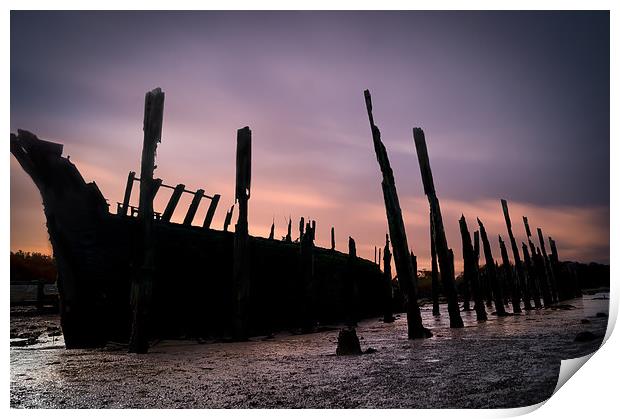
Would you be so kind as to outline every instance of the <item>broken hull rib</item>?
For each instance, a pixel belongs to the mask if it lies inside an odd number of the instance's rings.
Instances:
[[[62,328],[67,348],[102,346],[109,341],[124,342],[128,340],[131,326],[130,287],[137,268],[133,263],[140,230],[138,218],[110,213],[105,199],[94,182],[86,183],[75,166],[62,155],[62,145],[44,141],[25,131],[19,131],[17,135],[11,135],[11,152],[33,180],[41,193],[48,230],[57,266]],[[233,233],[154,220],[153,229],[156,266],[153,275],[153,299],[149,334],[152,338],[215,337],[229,336],[232,329],[233,299]],[[250,236],[249,246],[250,275],[251,279],[248,313],[250,335],[264,334],[283,329],[301,327],[304,319],[299,309],[305,294],[299,263],[299,244]],[[316,247],[315,251],[314,304],[317,322],[325,324],[346,319],[344,282],[347,272],[347,254]],[[381,314],[382,276],[378,266],[369,261],[357,258],[356,263],[357,317]]]

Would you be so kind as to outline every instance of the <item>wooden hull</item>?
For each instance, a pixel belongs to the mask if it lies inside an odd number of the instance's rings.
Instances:
[[[86,183],[72,163],[62,156],[62,145],[46,142],[25,131],[11,136],[11,151],[41,191],[49,235],[58,269],[58,287],[61,304],[61,322],[67,348],[102,346],[108,341],[127,342],[130,330],[130,287],[137,268],[133,263],[139,231],[138,218],[109,213],[107,202],[94,183]],[[356,258],[353,273],[347,267],[348,256],[340,252],[315,248],[315,274],[311,284],[300,271],[299,244],[262,238],[250,237],[250,268],[249,332],[254,335],[270,333],[277,330],[302,326],[309,313],[319,323],[342,321],[353,314],[355,318],[382,313],[383,277],[377,265],[369,261]],[[156,258],[153,287],[153,297],[149,318],[150,336],[154,338],[217,337],[229,336],[231,332],[233,303],[232,277],[233,273],[233,233],[177,224],[156,220],[153,227]]]

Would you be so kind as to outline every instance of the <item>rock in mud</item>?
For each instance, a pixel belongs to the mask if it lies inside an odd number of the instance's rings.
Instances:
[[[591,332],[588,331],[584,332],[579,332],[575,338],[575,342],[589,342],[597,339],[599,337],[598,336]]]
[[[339,332],[337,348],[336,353],[338,356],[345,355],[358,355],[362,354],[360,343],[354,328],[349,329],[343,329]]]

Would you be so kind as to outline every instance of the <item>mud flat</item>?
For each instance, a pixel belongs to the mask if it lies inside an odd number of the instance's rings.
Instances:
[[[241,343],[178,341],[163,341],[154,345],[147,355],[128,354],[126,345],[111,345],[99,350],[65,350],[61,336],[54,336],[58,320],[53,316],[11,316],[12,337],[24,330],[33,330],[38,334],[37,343],[26,346],[11,346],[10,355],[11,370],[10,403],[13,408],[403,408],[462,408],[517,407],[535,404],[548,398],[555,388],[561,360],[583,356],[599,348],[606,330],[607,317],[599,313],[608,313],[608,293],[597,293],[564,302],[557,310],[547,309],[501,318],[489,315],[489,322],[477,324],[475,311],[461,312],[466,328],[450,329],[446,305],[441,305],[441,318],[432,317],[432,305],[422,305],[423,324],[432,329],[434,337],[423,340],[408,340],[404,315],[390,325],[373,318],[361,322],[357,330],[363,350],[372,347],[377,352],[356,356],[339,357],[335,355],[338,327],[313,334],[297,335],[282,332],[271,338],[257,338]],[[584,342],[574,341],[580,332],[591,332],[596,339]]]

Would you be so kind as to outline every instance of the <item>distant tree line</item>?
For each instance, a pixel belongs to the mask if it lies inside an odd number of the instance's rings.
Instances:
[[[47,283],[53,283],[56,281],[57,271],[54,259],[51,256],[36,252],[26,252],[19,250],[16,252],[10,252],[10,281],[12,282],[41,280]]]

